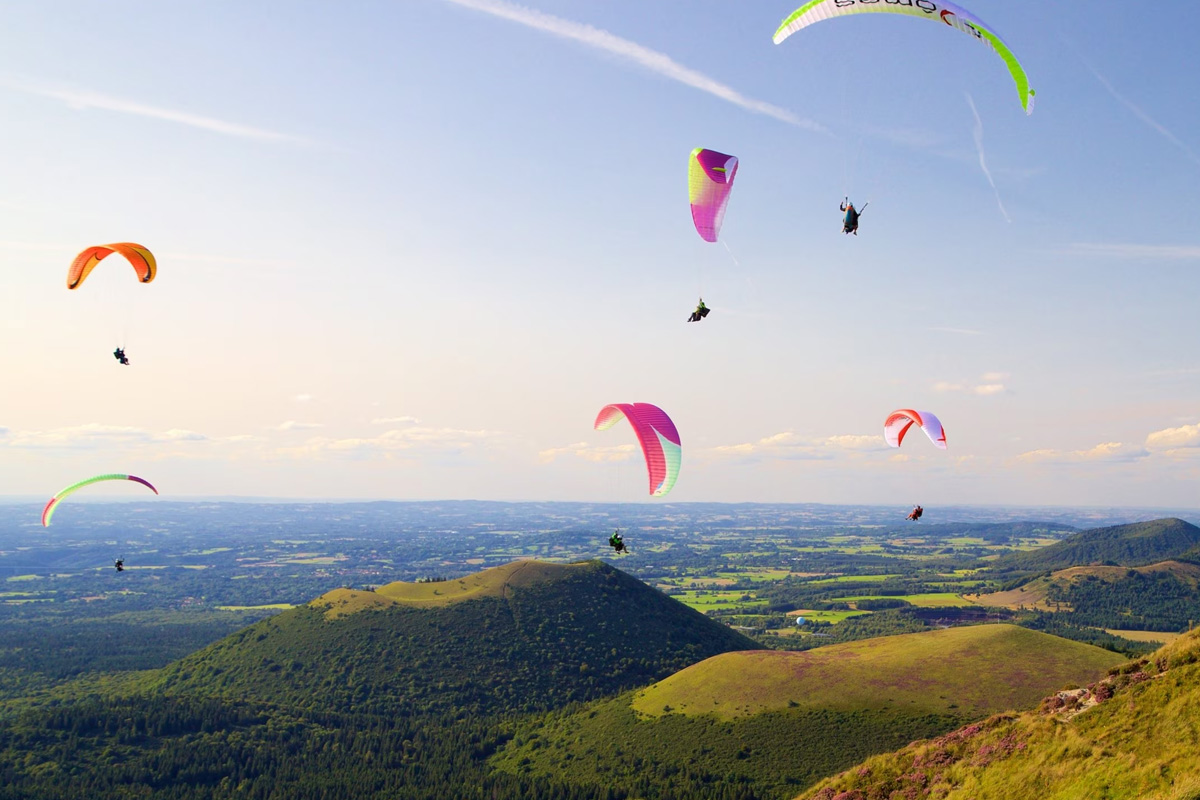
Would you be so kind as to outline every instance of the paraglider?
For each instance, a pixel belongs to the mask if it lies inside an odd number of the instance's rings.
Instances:
[[[869,203],[865,204],[861,210],[856,210],[853,203],[849,202],[848,198],[844,198],[843,202],[840,206],[840,210],[845,212],[843,223],[843,233],[857,235],[859,223],[859,218]]]
[[[122,474],[106,474],[93,477],[66,487],[49,500],[42,513],[42,523],[44,527],[48,526],[60,502],[78,490],[92,484],[105,481],[125,480],[139,483],[147,487],[157,495],[157,489],[147,481],[137,476]]]
[[[700,298],[699,303],[697,307],[688,319],[688,322],[697,322],[708,316],[709,310],[706,306],[702,298]]]
[[[702,148],[695,148],[689,156],[689,196],[693,221],[697,232],[706,242],[715,243],[718,239],[738,167],[738,159],[733,156]]]
[[[116,253],[124,257],[133,268],[140,282],[147,283],[154,281],[157,270],[156,259],[148,249],[139,244],[126,242],[88,247],[77,255],[69,266],[67,278],[67,288],[74,291],[80,287],[98,264],[112,254]],[[122,366],[131,364],[125,354],[123,346],[118,346],[112,355]]]
[[[906,519],[909,521],[919,521],[923,513],[923,509],[920,505],[916,505],[913,509],[908,515]]]
[[[800,30],[822,20],[851,15],[871,12],[898,14],[940,22],[969,35],[999,55],[1008,68],[1017,88],[1023,109],[1030,115],[1033,110],[1035,93],[1022,66],[1003,40],[981,20],[963,8],[943,0],[851,0],[810,0],[787,17],[774,34],[773,41],[778,44]]]
[[[123,558],[119,558],[114,561],[115,570],[118,572],[124,571]]]
[[[900,409],[891,413],[885,421],[884,433],[886,441],[891,447],[899,448],[906,434],[914,424],[920,427],[935,446],[943,450],[947,448],[945,431],[940,421],[931,412],[906,409]]]
[[[646,462],[650,494],[657,497],[667,494],[675,484],[679,472],[681,459],[681,442],[679,434],[673,422],[660,408],[648,403],[610,404],[601,409],[594,423],[594,429],[600,431],[607,430],[622,419],[628,419],[638,438]]]
[[[628,553],[625,543],[620,533],[618,528],[610,537],[609,544],[613,548],[616,553]]]
[[[141,282],[148,283],[154,280],[157,269],[155,257],[149,250],[140,244],[124,242],[89,247],[78,254],[69,267],[67,279],[67,289],[74,290],[80,287],[95,267],[103,260],[114,253],[120,254],[130,263]]]

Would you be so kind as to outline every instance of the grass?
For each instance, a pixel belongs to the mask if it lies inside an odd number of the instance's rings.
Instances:
[[[900,577],[896,574],[884,574],[880,575],[846,575],[812,581],[806,583],[807,586],[841,583],[880,582],[890,578]]]
[[[753,594],[740,590],[723,591],[719,590],[690,590],[677,594],[670,595],[675,599],[690,607],[700,611],[723,610],[767,604],[767,600],[756,598]],[[746,600],[739,599],[747,596],[752,599]]]
[[[1072,695],[1059,695],[1036,712],[1002,715],[931,741],[916,742],[895,753],[878,756],[807,791],[802,798],[867,797],[902,797],[918,800],[936,797],[942,800],[1029,800],[1101,798],[1108,800],[1194,800],[1200,796],[1200,737],[1195,730],[1196,709],[1200,704],[1200,635],[1190,632],[1144,661],[1131,663],[1107,681],[1104,693],[1081,690]]]
[[[1105,629],[1107,633],[1137,642],[1156,642],[1164,644],[1168,644],[1177,640],[1185,634],[1166,632],[1111,629]]]
[[[849,610],[828,611],[820,610],[807,610],[794,616],[801,616],[808,622],[823,622],[833,624],[841,622],[848,618],[866,615],[874,612],[869,611]]]
[[[893,596],[870,595],[836,598],[837,602],[855,602],[865,600],[895,599],[907,601],[914,606],[926,608],[959,607],[976,605],[976,603],[966,599],[955,593],[931,593]]]
[[[224,605],[215,607],[219,610],[228,611],[265,610],[274,610],[272,609],[285,610],[295,607],[291,604],[285,603],[279,603],[277,604],[271,604],[247,606],[237,605]]]
[[[1067,683],[1093,680],[1125,658],[1109,651],[1010,625],[983,625],[871,639],[800,652],[752,651],[729,653],[710,658],[636,693],[630,705],[643,717],[661,716],[666,708],[684,715],[710,714],[729,719],[789,708],[826,709],[849,712],[864,709],[901,708],[914,713],[940,714],[953,713],[952,706],[974,716],[1033,705],[1046,693]]]

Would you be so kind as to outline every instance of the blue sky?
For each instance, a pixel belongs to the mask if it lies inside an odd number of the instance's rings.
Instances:
[[[347,3],[142,2],[11,4],[0,11],[7,42],[0,63],[0,337],[6,387],[0,400],[0,477],[11,494],[45,494],[93,472],[126,471],[152,478],[165,495],[643,500],[646,485],[629,430],[591,431],[593,416],[607,402],[654,401],[674,417],[684,441],[683,471],[670,499],[793,502],[1192,505],[1200,464],[1200,360],[1197,356],[1199,85],[1192,42],[1200,8],[1172,2],[1170,16],[1128,13],[1129,4],[979,0],[968,7],[1006,37],[1039,92],[1035,114],[1026,118],[1003,62],[968,38],[941,26],[875,14],[818,24],[775,46],[770,36],[791,5],[733,2],[409,0]],[[686,203],[686,156],[697,145],[738,155],[741,163],[720,246],[696,237]],[[67,262],[86,244],[138,240],[159,255],[159,279],[142,287],[121,264],[97,272],[78,293],[63,288]],[[935,411],[949,432],[947,453],[912,439],[898,454],[882,445],[881,422],[897,406]],[[842,194],[869,203],[858,238],[839,234]],[[714,311],[700,326],[683,323],[700,290]],[[108,353],[123,340],[134,366],[121,369]]]

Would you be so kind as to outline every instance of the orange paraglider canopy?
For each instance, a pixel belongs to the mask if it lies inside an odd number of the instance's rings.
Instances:
[[[156,260],[152,253],[140,244],[125,242],[88,247],[76,256],[69,268],[67,279],[67,288],[73,290],[80,286],[99,262],[115,252],[122,255],[133,267],[141,282],[146,283],[152,282],[156,274]]]

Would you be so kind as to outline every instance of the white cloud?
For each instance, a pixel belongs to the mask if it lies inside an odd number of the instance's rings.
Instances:
[[[1005,393],[1007,391],[1004,384],[996,383],[992,384],[986,384],[975,386],[972,390],[974,394],[982,396],[988,396]]]
[[[789,430],[763,438],[753,442],[719,446],[711,449],[711,453],[719,457],[737,457],[753,460],[817,461],[832,460],[842,454],[850,453],[855,455],[868,451],[880,451],[888,449],[882,436],[866,434],[835,435],[823,438],[804,438]]]
[[[1076,255],[1146,260],[1175,261],[1200,260],[1200,245],[1156,245],[1121,243],[1073,243],[1064,250],[1068,253]]]
[[[284,431],[297,431],[318,429],[324,427],[323,423],[307,422],[288,420],[273,428],[273,430]]]
[[[371,424],[376,425],[407,424],[420,424],[420,419],[410,416],[393,417],[377,418],[371,420]]]
[[[667,55],[589,25],[574,22],[550,15],[537,10],[498,0],[444,0],[451,3],[498,17],[606,52],[647,69],[661,76],[706,93],[754,113],[765,115],[798,127],[817,132],[828,133],[824,127],[778,106],[748,97],[706,75],[679,64]]]
[[[629,460],[637,455],[637,446],[633,444],[597,447],[590,446],[585,442],[580,442],[565,447],[555,448],[539,451],[538,456],[540,463],[550,463],[554,461],[560,456],[574,456],[592,462],[617,462]]]
[[[500,444],[512,439],[511,435],[503,432],[483,430],[467,430],[447,428],[412,427],[404,429],[390,430],[377,436],[344,438],[320,437],[310,439],[302,445],[279,449],[277,453],[291,457],[320,457],[326,455],[369,456],[380,456],[386,458],[407,454],[415,456],[425,455],[462,453]]]
[[[1190,448],[1200,447],[1200,424],[1195,424],[1165,429],[1153,432],[1148,435],[1145,444],[1146,449],[1153,451],[1163,451],[1171,449]]]
[[[1009,391],[1003,381],[1009,377],[1008,373],[994,372],[987,372],[980,377],[984,383],[939,381],[932,386],[933,391],[942,393],[955,392],[964,392],[981,396],[991,396],[1005,393]]]
[[[89,91],[68,89],[48,86],[20,77],[3,75],[0,79],[0,86],[28,94],[57,100],[76,110],[98,109],[168,121],[224,135],[261,141],[308,143],[303,138],[181,111],[159,107]]]
[[[39,431],[6,431],[7,435],[0,434],[0,446],[22,449],[63,450],[126,449],[134,447],[160,447],[166,445],[216,441],[204,434],[184,429],[172,429],[160,432],[129,426],[114,426],[97,423],[89,423],[84,425]]]
[[[1127,445],[1117,442],[1100,443],[1089,450],[1064,451],[1049,449],[1040,449],[1024,453],[1016,457],[1017,462],[1047,464],[1069,464],[1107,462],[1130,462],[1146,458],[1149,454],[1144,447],[1133,445]]]

